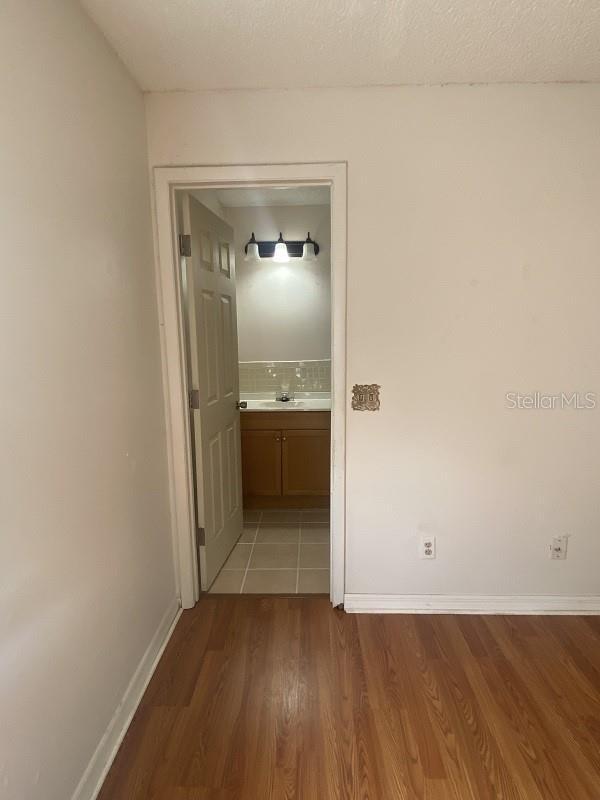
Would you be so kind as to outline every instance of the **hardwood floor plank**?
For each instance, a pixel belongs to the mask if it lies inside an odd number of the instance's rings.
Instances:
[[[99,800],[598,800],[600,796],[600,626],[596,618],[352,615],[331,608],[326,598],[237,596],[210,596],[182,615],[99,795]]]
[[[438,658],[439,652],[431,635],[431,630],[426,621],[418,618],[396,617],[390,624],[397,626],[405,685],[403,691],[406,698],[408,714],[411,721],[411,728],[418,747],[418,770],[423,773],[423,778],[435,779],[446,779],[446,769],[427,706],[428,698],[430,702],[436,689],[423,690],[424,683],[431,687],[434,680],[432,669],[433,659]],[[413,789],[417,791],[417,786],[413,784]]]
[[[406,723],[401,716],[406,707],[403,689],[400,677],[402,668],[394,651],[394,638],[386,625],[385,617],[371,619],[371,624],[364,624],[365,620],[359,618],[358,625],[361,649],[370,655],[366,662],[366,691],[369,697],[383,759],[389,773],[391,796],[408,799],[415,796],[410,786],[410,762],[417,756],[408,756]]]
[[[444,654],[444,660],[433,666],[439,683],[446,696],[450,719],[454,721],[454,727],[464,763],[469,775],[469,781],[475,790],[475,797],[479,800],[499,798],[514,800],[525,800],[522,796],[513,780],[479,703],[478,697],[468,679],[460,653],[451,637],[452,629],[443,617],[437,617],[431,621],[436,637]],[[482,768],[473,769],[473,765],[478,762]],[[467,656],[464,660],[469,663]]]
[[[215,612],[215,604],[207,601],[203,615],[184,616],[177,626],[164,654],[160,664],[152,679],[144,696],[143,703],[147,707],[164,706],[183,706],[189,704],[197,678],[197,673],[201,667],[204,654],[206,650]],[[187,667],[185,671],[181,670],[181,659],[185,659]]]
[[[524,745],[529,747],[534,761],[538,762],[542,771],[545,796],[558,800],[582,800],[595,797],[586,786],[586,779],[574,766],[571,758],[566,755],[568,742],[565,736],[564,721],[557,709],[552,681],[543,671],[544,658],[554,657],[554,652],[542,654],[541,650],[544,646],[543,638],[535,641],[535,649],[530,649],[524,641],[514,634],[504,617],[490,617],[486,622],[505,653],[504,659],[496,659],[496,671],[500,681],[510,695],[524,733]],[[498,685],[495,677],[493,686]]]

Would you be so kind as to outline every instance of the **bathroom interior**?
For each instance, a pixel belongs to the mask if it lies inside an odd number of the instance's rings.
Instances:
[[[329,594],[330,578],[331,323],[330,199],[328,186],[205,189],[191,192],[192,196],[232,228],[233,236],[238,351],[239,415],[243,528],[208,590],[212,593],[275,594]]]

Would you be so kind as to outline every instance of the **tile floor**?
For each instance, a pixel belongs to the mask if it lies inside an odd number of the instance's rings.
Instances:
[[[329,593],[329,510],[244,511],[244,528],[240,538],[210,589],[209,593],[284,594]]]

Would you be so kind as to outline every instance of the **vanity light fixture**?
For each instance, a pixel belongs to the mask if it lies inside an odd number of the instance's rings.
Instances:
[[[291,259],[300,259],[311,261],[315,259],[319,252],[319,245],[308,234],[306,240],[284,240],[281,232],[278,240],[256,240],[254,232],[245,246],[246,260],[272,259],[276,262],[283,263],[287,262]]]

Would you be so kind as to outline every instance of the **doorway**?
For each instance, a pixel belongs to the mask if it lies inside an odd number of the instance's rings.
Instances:
[[[329,593],[330,528],[331,366],[330,187],[278,187],[207,189],[178,193],[184,229],[191,232],[191,255],[182,261],[183,308],[188,321],[186,329],[187,352],[194,354],[188,378],[200,410],[191,412],[192,444],[203,448],[195,476],[201,589],[212,593],[277,594]],[[187,283],[203,285],[196,301]],[[220,399],[223,409],[221,425],[214,426]],[[222,333],[219,342],[210,343],[213,329]],[[241,500],[243,522],[237,518]],[[197,474],[200,460],[204,475]],[[233,334],[230,315],[235,315]],[[212,453],[205,445],[213,441]]]
[[[335,606],[343,601],[345,506],[344,485],[345,402],[346,170],[345,164],[305,165],[238,167],[156,168],[155,177],[158,250],[157,275],[162,316],[163,350],[173,512],[173,531],[182,606],[192,607],[202,590],[219,581],[232,587],[241,575],[221,576],[221,567],[229,561],[229,570],[254,548],[267,552],[269,542],[277,544],[283,556],[279,590],[286,593],[293,569],[295,590],[303,592],[301,569],[312,570],[305,591],[321,591],[325,583],[315,570],[325,570],[323,550],[331,551],[330,599]],[[274,193],[281,197],[331,194],[331,275],[330,330],[331,379],[318,386],[314,375],[323,375],[325,358],[282,358],[284,351],[261,353],[276,358],[240,359],[241,365],[224,380],[222,396],[217,399],[215,361],[204,351],[204,366],[194,375],[190,360],[194,355],[186,341],[190,321],[186,293],[191,289],[202,307],[227,309],[224,317],[210,311],[204,315],[197,341],[217,348],[221,358],[238,350],[231,338],[229,321],[236,319],[235,287],[224,285],[240,253],[231,233],[217,227],[229,217],[240,217],[241,212],[220,210],[214,199],[225,199],[227,190],[238,197]],[[197,266],[191,281],[179,236],[187,224],[185,236],[194,236],[197,261],[212,259],[212,268],[201,275]],[[279,474],[271,473],[275,484],[265,492],[258,463],[266,451],[251,444],[270,436],[271,466],[279,465]],[[311,414],[294,413],[292,407],[323,399],[330,387],[331,437],[323,422],[315,423],[329,410],[310,408]],[[237,504],[233,472],[244,463],[246,516],[243,532],[241,490]],[[293,567],[290,561],[292,541],[273,542],[273,538],[291,539],[306,530],[304,566],[300,566],[301,548],[297,547]],[[239,378],[247,391],[272,378],[273,397],[249,397],[259,392],[240,391]],[[271,403],[273,408],[252,408],[227,417],[237,401]],[[324,440],[329,453],[324,486],[317,477]],[[331,497],[331,541],[324,549],[327,505]],[[246,457],[236,457],[235,444],[243,435],[248,444]],[[198,417],[211,429],[197,441]],[[206,220],[216,225],[211,245],[205,234]],[[218,475],[229,477],[229,484],[215,488]],[[227,415],[218,410],[219,400],[227,400]],[[252,231],[239,231],[238,236],[250,238]],[[244,568],[245,574],[252,570],[250,557]],[[217,519],[223,508],[229,519]],[[313,462],[315,470],[306,470],[306,464]],[[267,259],[253,266],[267,267]],[[192,199],[180,205],[180,196]],[[197,408],[189,412],[190,399]],[[197,553],[201,554],[199,571]]]

